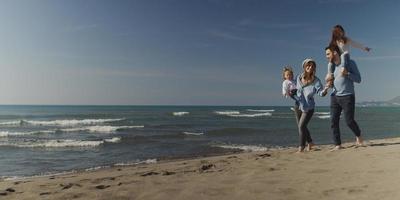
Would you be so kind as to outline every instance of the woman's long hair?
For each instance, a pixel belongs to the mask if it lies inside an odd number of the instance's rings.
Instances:
[[[345,36],[345,32],[343,27],[340,25],[336,25],[333,27],[331,41],[330,40],[330,45],[337,46],[337,45],[336,41],[341,40],[345,43],[347,43],[348,38]]]
[[[303,78],[306,82],[308,84],[314,82],[315,78],[316,70],[316,63],[314,61],[310,61],[306,63],[305,63],[303,67],[304,74],[303,72]],[[306,66],[310,63],[311,63],[313,67],[311,72],[309,74],[306,70]]]

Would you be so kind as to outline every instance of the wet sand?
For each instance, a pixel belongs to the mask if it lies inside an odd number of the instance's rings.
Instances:
[[[331,152],[332,145],[317,146],[314,151],[302,153],[296,153],[296,148],[258,152],[248,152],[202,158],[162,161],[152,164],[109,168],[86,172],[82,172],[53,176],[28,178],[17,180],[0,180],[0,199],[158,199],[162,200],[175,199],[189,200],[204,199],[249,199],[292,200],[305,199],[309,200],[332,199],[400,199],[400,138],[367,141],[365,147],[357,147],[351,144],[345,144],[345,149]]]

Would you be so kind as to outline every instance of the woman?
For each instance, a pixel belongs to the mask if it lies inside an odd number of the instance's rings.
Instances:
[[[305,59],[302,64],[303,69],[303,73],[297,76],[296,81],[297,94],[299,106],[295,108],[296,113],[296,117],[298,124],[300,144],[299,147],[298,152],[304,152],[307,143],[308,150],[311,150],[313,144],[311,136],[307,126],[310,120],[314,113],[315,103],[314,99],[314,95],[317,94],[320,96],[325,96],[329,88],[327,87],[323,88],[320,79],[316,75],[316,64],[314,60],[310,59]]]

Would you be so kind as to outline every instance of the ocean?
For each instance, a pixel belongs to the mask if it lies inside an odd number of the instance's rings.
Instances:
[[[101,167],[124,165],[132,165],[145,162],[155,162],[159,160],[220,154],[241,150],[251,150],[255,151],[275,148],[296,147],[298,143],[298,134],[293,111],[288,107],[254,106],[12,106],[0,106],[0,177],[7,178],[44,175],[69,172],[76,170],[89,170]],[[356,119],[360,126],[364,139],[370,139],[396,137],[400,136],[400,107],[357,107],[356,112]],[[316,144],[330,144],[332,140],[330,126],[329,107],[318,107],[309,125],[310,132]],[[343,141],[353,141],[355,137],[342,119],[341,123],[342,137]]]

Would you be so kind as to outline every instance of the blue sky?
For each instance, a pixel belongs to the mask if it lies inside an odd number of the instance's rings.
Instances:
[[[397,86],[400,73],[400,14],[400,1],[358,0],[306,0],[302,1],[282,0],[273,1],[253,0],[159,0],[105,1],[97,0],[33,1],[0,1],[0,104],[72,104],[187,105],[292,105],[291,101],[281,98],[281,70],[284,65],[292,65],[296,73],[300,72],[302,60],[310,56],[317,61],[317,75],[323,79],[327,66],[323,48],[329,43],[331,28],[337,24],[343,25],[349,37],[372,48],[372,52],[368,53],[352,48],[351,57],[357,62],[364,82],[356,86],[357,101],[387,100],[400,95],[400,90]],[[329,98],[318,98],[317,105],[327,105]]]

